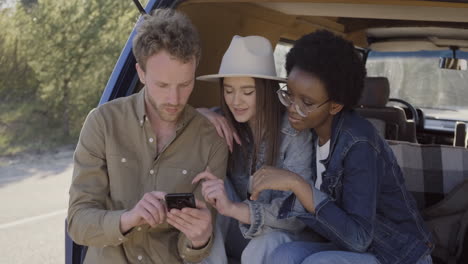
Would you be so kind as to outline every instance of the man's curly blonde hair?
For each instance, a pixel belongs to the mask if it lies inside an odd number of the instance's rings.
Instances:
[[[172,9],[157,9],[150,15],[144,15],[142,20],[137,27],[137,33],[133,40],[133,53],[140,66],[145,72],[147,59],[151,56],[163,50],[167,51],[171,55],[185,63],[195,58],[198,65],[201,54],[201,47],[198,32],[186,15]]]

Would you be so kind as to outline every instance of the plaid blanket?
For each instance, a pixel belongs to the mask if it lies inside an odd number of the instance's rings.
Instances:
[[[462,182],[463,180],[468,178],[468,149],[460,147],[455,147],[443,145],[423,145],[415,143],[396,141],[387,141],[394,153],[403,172],[407,188],[415,197],[419,209],[425,208],[443,199],[445,195],[451,191],[453,187]]]

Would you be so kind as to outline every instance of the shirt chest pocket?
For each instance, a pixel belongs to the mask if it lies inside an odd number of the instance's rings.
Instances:
[[[192,181],[200,171],[186,168],[182,167],[162,166],[158,170],[158,174],[154,188],[160,191],[163,191],[169,193],[188,193],[192,192],[195,188],[197,184],[192,184]]]
[[[122,155],[109,155],[107,158],[107,165],[109,180],[110,195],[111,199],[119,201],[124,202],[124,204],[131,203],[138,201],[141,197],[141,175],[139,175],[139,165],[137,160],[131,159]]]

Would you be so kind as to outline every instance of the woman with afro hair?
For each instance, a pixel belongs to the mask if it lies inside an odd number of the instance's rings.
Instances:
[[[340,263],[423,264],[432,263],[430,254],[433,247],[430,234],[425,227],[414,200],[405,187],[402,172],[391,149],[370,122],[358,115],[353,109],[360,98],[366,73],[364,63],[352,43],[327,31],[318,31],[304,36],[297,41],[286,57],[286,70],[288,74],[287,88],[278,91],[279,100],[287,107],[289,122],[297,130],[311,130],[313,135],[312,177],[315,182],[309,183],[295,173],[283,169],[265,167],[257,171],[254,176],[252,199],[256,199],[261,191],[269,189],[294,192],[283,202],[277,218],[283,219],[295,216],[324,238],[326,242],[292,242],[281,245],[270,257],[268,263],[325,263],[329,264]]]

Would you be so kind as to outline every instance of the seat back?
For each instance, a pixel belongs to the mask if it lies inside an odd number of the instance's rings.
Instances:
[[[416,200],[419,210],[434,204],[443,199],[454,187],[468,178],[468,149],[460,147],[455,147],[447,145],[423,145],[415,143],[396,141],[388,141],[389,144],[403,172],[407,189],[411,192]]]
[[[386,77],[367,77],[365,80],[363,93],[359,103],[359,107],[355,109],[360,115],[370,120],[375,125],[375,120],[380,120],[385,123],[385,127],[375,127],[383,134],[385,139],[413,142],[417,142],[416,137],[416,126],[413,121],[407,120],[406,114],[402,108],[390,106],[387,106],[390,91],[389,82]]]
[[[458,146],[468,148],[467,137],[467,130],[466,123],[464,122],[457,122],[455,128],[454,140],[453,144],[454,146]]]

